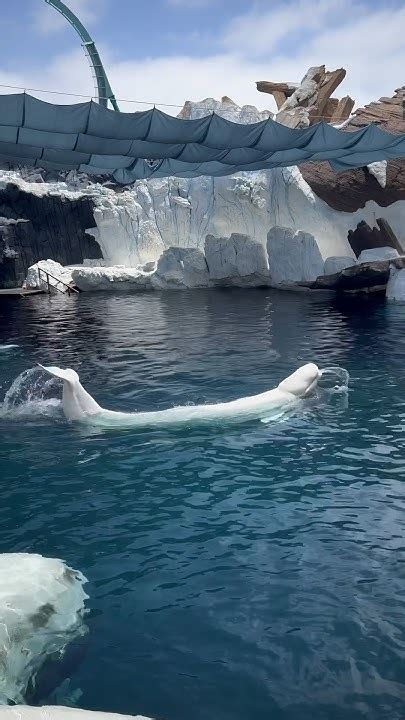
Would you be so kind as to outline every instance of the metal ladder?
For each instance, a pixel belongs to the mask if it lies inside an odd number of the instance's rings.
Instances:
[[[38,275],[40,283],[41,281],[41,275],[45,277],[47,285],[47,290],[48,294],[51,294],[52,289],[56,290],[57,292],[64,293],[66,292],[69,296],[72,294],[79,294],[79,290],[72,285],[63,281],[47,271],[39,267],[38,268]],[[57,284],[50,283],[50,278],[56,281]],[[58,285],[62,285],[66,290],[61,289]]]

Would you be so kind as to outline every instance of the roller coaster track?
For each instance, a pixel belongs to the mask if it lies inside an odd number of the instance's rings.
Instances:
[[[105,71],[95,43],[84,26],[74,13],[60,0],[45,0],[45,2],[59,12],[72,26],[80,37],[85,52],[91,68],[95,85],[97,100],[103,106],[108,107],[108,102],[110,102],[114,110],[119,111],[119,108]]]

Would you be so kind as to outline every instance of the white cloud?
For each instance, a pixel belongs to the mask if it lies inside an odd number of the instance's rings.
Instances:
[[[237,25],[233,23],[225,36],[220,53],[203,58],[184,56],[160,56],[118,63],[113,61],[107,48],[99,48],[113,88],[118,98],[146,100],[182,105],[186,99],[200,100],[208,96],[219,97],[227,94],[239,104],[255,104],[261,109],[274,108],[272,96],[257,92],[255,84],[256,80],[299,81],[309,66],[325,63],[329,70],[342,66],[348,70],[345,82],[337,89],[336,96],[351,94],[359,106],[384,95],[391,95],[394,89],[404,84],[403,69],[405,65],[405,7],[397,7],[390,10],[370,9],[365,14],[363,6],[350,0],[325,0],[331,13],[334,8],[347,8],[337,23],[328,22],[331,15],[325,14],[320,25],[313,28],[300,43],[286,45],[290,27],[284,26],[284,35],[278,34],[277,50],[265,55],[251,55],[249,42],[255,44],[255,32],[261,32],[260,28],[254,29],[252,12],[244,17],[249,34],[245,34],[246,43],[230,43],[231,31],[234,39]],[[0,72],[0,82],[75,92],[91,95],[94,91],[91,74],[82,51],[78,48],[74,52],[57,57],[47,67],[29,68],[23,78]],[[121,110],[130,111],[150,107],[121,102]],[[315,11],[319,4],[318,0],[305,0],[306,12]],[[57,102],[74,102],[73,98],[42,96],[46,99]],[[164,108],[168,113],[177,114],[179,108]],[[238,18],[238,27],[242,35],[242,19]],[[295,5],[303,10],[303,0]]]
[[[280,5],[273,5],[272,9],[263,12],[263,6],[255,8],[251,11],[233,18],[229,24],[222,39],[224,47],[230,50],[237,50],[246,56],[268,56],[276,50],[282,53],[295,54],[296,49],[304,47],[311,42],[313,34],[320,35],[330,27],[345,25],[349,25],[358,17],[363,17],[368,14],[366,7],[353,0],[291,0]]]
[[[214,0],[167,0],[168,4],[175,7],[190,9],[195,9],[208,6],[212,4]]]
[[[41,34],[47,34],[62,30],[68,26],[68,22],[59,12],[49,5],[43,2],[38,2],[35,12],[34,19],[34,29]],[[105,7],[105,0],[64,0],[67,6],[79,19],[84,24],[93,22],[99,18]]]

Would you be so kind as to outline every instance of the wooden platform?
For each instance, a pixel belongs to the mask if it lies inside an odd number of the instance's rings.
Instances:
[[[27,289],[20,287],[16,288],[12,288],[0,289],[0,300],[2,296],[3,297],[12,296],[22,297],[34,295],[45,294],[44,290],[38,289]]]

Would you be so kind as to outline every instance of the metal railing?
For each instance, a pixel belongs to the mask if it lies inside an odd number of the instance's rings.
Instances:
[[[72,285],[61,280],[42,268],[38,267],[38,274],[40,285],[41,283],[41,275],[45,276],[47,286],[47,290],[48,294],[51,294],[51,287],[58,292],[65,293],[66,291],[68,295],[74,293],[79,294],[79,290]],[[50,278],[52,278],[57,284],[50,283]],[[58,285],[62,285],[65,289],[61,289]]]

